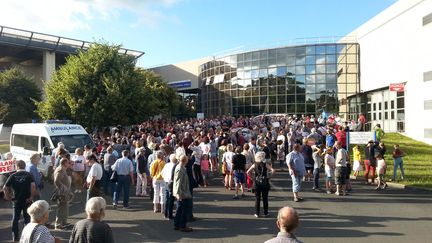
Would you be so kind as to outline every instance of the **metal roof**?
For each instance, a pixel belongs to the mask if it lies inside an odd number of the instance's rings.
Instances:
[[[0,43],[11,45],[38,49],[70,54],[76,54],[78,50],[87,50],[93,42],[89,42],[75,39],[57,36],[53,35],[30,31],[14,28],[4,26],[0,26]],[[130,49],[120,48],[119,53],[133,56],[137,59],[144,55],[144,52]]]

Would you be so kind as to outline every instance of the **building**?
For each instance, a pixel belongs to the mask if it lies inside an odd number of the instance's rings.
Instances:
[[[385,131],[403,131],[412,138],[432,144],[432,83],[432,0],[400,0],[347,35],[356,37],[360,50],[360,68],[361,78],[360,82],[361,94],[350,98],[352,110],[363,107],[372,128],[377,124],[381,124]],[[392,91],[388,88],[394,84],[403,84],[403,88],[394,89],[402,92]]]
[[[17,67],[33,78],[39,88],[43,88],[43,81],[47,81],[51,79],[52,74],[55,69],[66,62],[66,57],[70,55],[77,54],[79,50],[87,50],[92,43],[90,42],[63,37],[46,34],[30,31],[2,26],[0,26],[0,71],[13,67]],[[142,56],[144,52],[121,48],[119,51],[124,54],[134,56],[136,59]]]
[[[335,43],[329,42],[288,46],[232,53],[218,57],[211,57],[209,60],[188,68],[196,77],[199,93],[199,109],[207,117],[226,115],[255,115],[263,113],[313,114],[319,115],[322,111],[340,114],[343,118],[356,120],[360,113],[365,113],[370,130],[379,123],[386,132],[401,131],[412,138],[432,144],[432,100],[432,33],[432,0],[400,0],[395,3]],[[167,81],[182,80],[171,76]]]

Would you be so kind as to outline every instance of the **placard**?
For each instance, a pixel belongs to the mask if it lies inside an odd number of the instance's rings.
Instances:
[[[373,132],[349,132],[349,144],[367,144],[370,140],[374,140],[375,142],[375,133]]]
[[[280,127],[280,122],[273,122],[272,125],[273,129],[274,128]]]
[[[12,172],[16,170],[15,161],[13,160],[6,160],[4,161],[0,161],[0,174]]]

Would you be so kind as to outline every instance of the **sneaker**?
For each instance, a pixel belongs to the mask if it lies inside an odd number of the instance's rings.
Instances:
[[[381,188],[379,186],[374,189],[376,190],[380,190]]]
[[[268,212],[267,214],[264,214],[263,217],[268,217],[269,216]]]
[[[299,199],[298,198],[294,198],[294,202],[299,202]]]
[[[239,199],[238,195],[236,195],[232,198],[235,199]]]
[[[117,204],[113,204],[113,208],[116,209],[118,208]]]
[[[327,194],[331,194],[332,192],[328,190],[326,192]]]
[[[254,214],[254,217],[259,218],[259,215],[258,214]]]
[[[340,193],[338,192],[335,193],[336,196],[340,196]]]

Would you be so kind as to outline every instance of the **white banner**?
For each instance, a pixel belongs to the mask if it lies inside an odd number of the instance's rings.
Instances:
[[[373,132],[349,132],[349,144],[366,144],[371,140],[375,140],[375,133]]]
[[[280,123],[278,122],[273,122],[272,125],[274,128],[280,127]]]
[[[3,124],[0,124],[0,135],[2,130]]]

